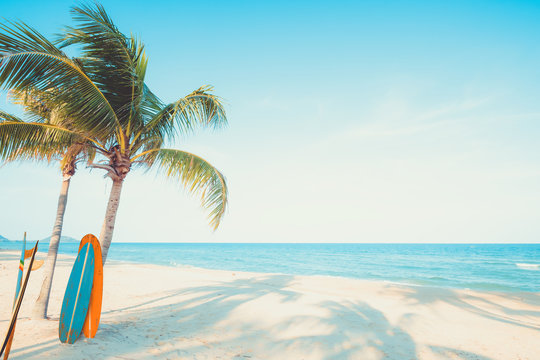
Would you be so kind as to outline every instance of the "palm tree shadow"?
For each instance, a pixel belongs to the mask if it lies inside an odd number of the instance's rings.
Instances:
[[[416,359],[416,346],[410,335],[400,326],[391,324],[382,312],[362,302],[325,300],[313,303],[310,311],[298,311],[298,301],[304,294],[290,289],[295,277],[284,275],[269,275],[218,283],[208,286],[198,286],[171,291],[166,296],[108,312],[105,316],[95,339],[78,340],[75,346],[59,346],[51,351],[48,355],[73,359],[98,356],[104,358],[128,358],[137,354],[136,358],[175,358],[199,354],[208,358],[255,359],[265,353],[265,358],[284,358],[279,354],[297,354],[307,359],[356,359],[363,358]],[[272,306],[263,314],[246,311],[246,305],[272,298]],[[37,356],[40,351],[37,347],[35,351],[19,350],[20,356]],[[282,315],[292,308],[289,316]],[[253,308],[260,308],[259,304]]]
[[[391,324],[382,312],[363,302],[345,301],[347,302],[326,301],[318,304],[321,308],[325,309],[327,314],[314,322],[314,318],[309,316],[297,316],[284,323],[276,329],[276,334],[291,327],[296,327],[303,322],[332,330],[322,334],[298,336],[277,345],[285,349],[295,347],[302,349],[314,349],[324,359],[366,359],[370,358],[399,359],[417,359],[416,345],[412,338],[401,326]]]
[[[35,344],[17,348],[12,349],[10,353],[13,356],[23,353],[25,358],[31,358],[35,355],[37,357],[45,351],[52,350],[59,346],[60,342],[57,338],[52,340],[50,340]]]
[[[416,305],[427,305],[439,302],[443,302],[483,317],[487,319],[536,330],[540,330],[540,324],[537,320],[540,319],[540,311],[534,310],[515,309],[487,299],[472,293],[464,293],[448,288],[437,288],[435,292],[431,287],[396,287],[394,286],[392,290],[405,298],[408,303]],[[534,293],[519,293],[514,295],[508,294],[504,294],[505,299],[512,298],[522,303],[526,303],[540,307],[540,294]]]
[[[294,289],[295,277],[286,275],[264,275],[255,277],[219,282],[209,285],[174,289],[161,297],[106,312],[95,339],[80,339],[73,345],[63,345],[47,342],[14,350],[12,354],[28,358],[42,356],[45,352],[48,356],[77,359],[96,358],[177,358],[198,356],[209,358],[240,359],[274,358],[335,359],[395,359],[404,360],[421,358],[419,347],[407,331],[408,315],[404,315],[396,321],[390,321],[383,312],[363,301],[324,297],[314,301],[318,297],[310,297],[308,301],[299,301],[305,294]],[[433,291],[423,288],[400,288],[392,287],[392,291],[397,291],[410,303],[430,304],[439,301],[446,301],[454,305],[490,318],[495,317],[499,321],[507,321],[471,303],[471,299],[458,297],[451,289],[440,289]],[[448,347],[423,345],[422,352],[427,350],[442,357],[465,359],[492,360],[485,356]],[[262,306],[269,298],[271,306],[266,309]],[[513,309],[506,309],[510,314]]]
[[[119,313],[124,311],[140,309],[146,306],[154,304],[160,301],[169,299],[172,297],[190,297],[190,301],[182,301],[183,304],[199,301],[206,301],[213,302],[220,301],[234,306],[238,304],[239,300],[231,300],[236,296],[244,296],[247,300],[263,296],[270,293],[275,293],[282,297],[283,301],[294,301],[301,295],[290,290],[284,290],[284,288],[291,284],[294,277],[287,275],[270,275],[255,278],[257,279],[239,279],[232,282],[220,282],[214,285],[207,285],[178,290],[170,291],[165,295],[161,297],[152,299],[138,304],[103,312],[103,314],[112,314]]]
[[[419,346],[407,331],[408,315],[404,315],[396,321],[391,321],[378,309],[362,301],[328,297],[311,297],[306,301],[300,301],[305,293],[294,290],[295,277],[286,275],[265,275],[255,277],[219,282],[209,285],[174,289],[161,297],[106,312],[95,339],[80,338],[74,345],[63,345],[49,341],[12,351],[13,355],[28,358],[42,356],[45,352],[48,356],[77,359],[96,358],[176,358],[198,356],[209,358],[241,359],[274,358],[335,359],[395,359],[404,360],[421,358]],[[515,310],[468,293],[464,295],[450,289],[413,288],[393,286],[387,290],[399,293],[408,303],[426,305],[443,301],[488,318],[531,328],[533,326],[514,319],[510,320],[501,314],[512,315]],[[492,360],[474,353],[452,348],[425,344],[421,348],[445,358]],[[497,306],[501,313],[494,313],[483,308],[482,304]],[[535,303],[537,298],[528,297],[528,301]],[[537,311],[529,311],[531,316],[538,316]],[[266,309],[260,304],[270,304]]]
[[[457,359],[484,360],[493,360],[493,359],[467,351],[461,350],[440,346],[428,346],[434,353],[438,354],[444,358],[453,359]]]

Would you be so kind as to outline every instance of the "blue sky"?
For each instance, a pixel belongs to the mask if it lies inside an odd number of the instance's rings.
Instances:
[[[228,177],[231,205],[221,227],[213,234],[197,201],[169,181],[137,170],[127,175],[113,241],[320,242],[538,242],[540,238],[540,30],[538,2],[466,1],[387,1],[362,1],[180,2],[156,1],[103,1],[104,6],[122,31],[139,35],[145,43],[150,61],[146,78],[150,86],[164,101],[172,101],[208,83],[226,101],[230,127],[218,132],[204,131],[177,142],[177,147],[198,153],[215,165]],[[0,168],[0,235],[17,239],[26,230],[31,238],[43,238],[51,234],[60,182],[58,167],[33,164],[11,164]],[[111,181],[98,171],[89,172],[82,165],[72,182],[63,234],[78,237],[90,232],[99,234]],[[69,11],[72,1],[0,1],[0,16],[9,19],[21,19],[49,36],[71,22]],[[0,107],[17,113],[2,94]]]

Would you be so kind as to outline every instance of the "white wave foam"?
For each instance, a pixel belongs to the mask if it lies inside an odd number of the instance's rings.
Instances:
[[[516,266],[522,269],[531,270],[540,270],[540,264],[536,264],[522,263],[516,263]]]

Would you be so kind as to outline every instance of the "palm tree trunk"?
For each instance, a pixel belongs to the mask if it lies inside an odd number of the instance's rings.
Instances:
[[[71,175],[63,180],[58,201],[57,214],[50,241],[48,253],[46,261],[44,265],[43,274],[43,281],[39,296],[36,301],[33,312],[33,317],[36,318],[46,319],[48,306],[54,271],[62,229],[64,215],[66,207]]]
[[[103,265],[104,265],[106,260],[108,251],[111,243],[114,229],[116,216],[119,204],[122,186],[123,184],[123,179],[116,179],[118,180],[113,180],[113,184],[111,190],[104,221],[101,231],[100,237],[102,253]]]

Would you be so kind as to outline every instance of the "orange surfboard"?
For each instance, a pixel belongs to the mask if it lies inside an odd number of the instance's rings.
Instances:
[[[83,246],[89,242],[92,246],[94,251],[95,261],[93,284],[91,292],[88,310],[84,325],[83,326],[83,333],[88,338],[93,338],[98,330],[101,314],[103,287],[103,271],[101,247],[98,239],[93,234],[87,234],[82,239],[80,243],[79,252]]]

